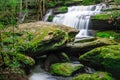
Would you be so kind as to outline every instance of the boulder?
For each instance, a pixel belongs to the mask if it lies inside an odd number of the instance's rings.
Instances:
[[[10,47],[11,49],[14,42],[15,51],[16,49],[17,51],[18,52],[25,53],[27,55],[33,57],[40,55],[43,55],[46,51],[53,50],[60,48],[66,44],[66,42],[73,40],[75,35],[76,35],[78,31],[74,29],[63,25],[59,25],[50,23],[40,22],[37,22],[33,23],[29,23],[21,24],[16,28],[14,28],[14,32],[13,34],[13,29],[11,28],[7,28],[9,29],[5,31],[7,32],[3,32],[3,34],[2,38],[3,44],[4,44]]]
[[[113,79],[109,73],[105,72],[97,72],[93,74],[81,74],[77,76],[74,77],[73,80],[113,80]]]
[[[82,63],[88,66],[90,66],[98,70],[104,70],[109,72],[113,74],[113,76],[116,76],[114,77],[119,79],[120,78],[119,74],[120,76],[120,44],[116,45],[105,46],[97,48],[96,48],[86,53],[79,57],[79,59],[81,62]]]
[[[55,8],[53,12],[54,14],[65,13],[69,10],[68,9],[66,6],[62,6],[62,7]]]
[[[64,62],[69,62],[70,60],[66,53],[62,52],[58,52],[56,53],[49,53],[46,58],[44,65],[45,65],[45,69],[47,72],[50,68],[50,65],[55,63]]]
[[[113,39],[99,38],[93,38],[91,39],[90,37],[90,39],[79,41],[75,43],[74,42],[70,43],[67,43],[66,46],[66,50],[65,48],[66,53],[68,53],[74,55],[79,55],[84,54],[84,53],[93,49],[97,47],[108,45],[111,45],[116,44],[118,43],[113,40]]]
[[[77,71],[78,69],[82,69],[84,66],[81,64],[65,63],[55,63],[57,64],[52,64],[51,66],[51,70],[50,71],[52,74],[64,76],[71,76],[73,72]]]

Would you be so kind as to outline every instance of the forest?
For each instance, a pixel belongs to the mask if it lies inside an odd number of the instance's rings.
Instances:
[[[0,0],[0,80],[120,80],[120,22],[120,0]]]

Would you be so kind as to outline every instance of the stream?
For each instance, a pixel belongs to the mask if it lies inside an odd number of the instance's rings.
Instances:
[[[32,73],[29,78],[29,80],[72,80],[72,77],[66,77],[58,76],[54,76],[42,69],[40,65],[37,65],[32,71]]]
[[[102,7],[99,3],[98,5],[82,6],[74,6],[68,7],[68,12],[63,14],[63,13],[55,15],[55,17],[53,19],[53,23],[62,24],[69,26],[73,28],[75,28],[81,31],[75,36],[78,38],[91,37],[90,33],[89,32],[90,17],[94,15],[99,14],[101,11]],[[32,71],[32,73],[29,78],[29,80],[72,80],[72,77],[66,77],[58,76],[54,76],[42,69],[40,65],[37,65]],[[50,9],[45,16],[44,22],[45,21],[47,21],[48,17],[51,15],[53,10],[51,9]],[[85,71],[89,73],[91,73],[95,71],[93,70],[92,69],[88,67]]]

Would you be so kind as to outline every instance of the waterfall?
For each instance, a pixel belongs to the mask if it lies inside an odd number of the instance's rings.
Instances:
[[[53,19],[53,23],[62,24],[69,26],[73,28],[75,28],[81,31],[76,35],[76,38],[87,37],[89,37],[89,32],[88,31],[89,27],[90,17],[94,15],[99,14],[102,8],[101,4],[99,4],[97,5],[83,6],[74,6],[68,7],[68,12],[63,14],[59,14],[55,15],[55,17]]]
[[[44,21],[46,22],[48,19],[51,14],[52,16],[53,9],[49,9],[51,10],[48,10],[43,20]]]

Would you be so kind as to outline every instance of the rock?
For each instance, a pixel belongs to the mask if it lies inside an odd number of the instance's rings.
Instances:
[[[97,32],[96,35],[97,37],[101,37],[105,38],[114,39],[114,40],[119,42],[120,38],[120,33],[118,33],[115,31],[100,31],[102,32]]]
[[[69,62],[70,60],[66,53],[62,52],[58,52],[56,53],[48,54],[44,64],[45,64],[45,70],[48,71],[49,69],[51,64],[62,62]]]
[[[74,35],[77,34],[78,31],[72,28],[66,27],[68,26],[54,24],[50,23],[40,22],[36,22],[34,23],[29,23],[21,24],[16,27],[10,27],[4,30],[1,30],[1,35],[3,36],[0,36],[1,37],[2,45],[0,48],[0,53],[3,53],[1,54],[0,55],[0,67],[3,68],[9,67],[14,69],[15,68],[19,68],[26,69],[23,71],[29,72],[30,67],[34,65],[35,63],[34,58],[35,60],[36,56],[38,57],[42,55],[51,50],[55,50],[60,48],[64,46],[67,42],[73,40],[74,38],[73,34]],[[72,37],[71,35],[72,33]]]
[[[19,52],[16,56],[17,59],[21,62],[22,62],[27,65],[32,66],[35,64],[34,58],[33,60],[31,57],[30,57],[20,53]]]
[[[69,10],[68,9],[66,6],[61,7],[55,8],[53,12],[54,14],[65,13]]]
[[[54,54],[49,54],[46,59],[44,64],[45,66],[45,70],[48,71],[49,71],[51,63],[52,64],[57,62],[61,62],[59,60],[61,59],[57,58],[59,57]]]
[[[91,17],[92,27],[91,25],[90,29],[97,30],[102,30],[100,31],[105,30],[117,30],[115,29],[120,30],[120,27],[117,27],[116,29],[116,25],[117,19],[115,19],[119,16],[120,12],[120,9],[119,11],[120,7],[119,9],[112,9],[112,6],[109,6],[109,8],[105,10],[101,13]],[[96,26],[97,26],[97,27],[96,28]]]
[[[98,70],[104,70],[109,72],[113,74],[112,75],[119,79],[120,78],[119,74],[120,76],[120,44],[116,45],[105,46],[97,48],[96,48],[86,53],[79,57],[80,62],[88,66],[90,66]]]
[[[77,71],[78,69],[82,69],[83,67],[83,65],[82,64],[78,64],[68,63],[55,63],[57,64],[52,64],[51,66],[51,70],[50,71],[52,74],[64,76],[71,76],[73,72]]]
[[[105,72],[95,72],[97,73],[89,74],[81,74],[77,76],[74,77],[73,80],[113,80],[113,79],[110,75],[109,73]]]
[[[4,63],[5,66],[13,67],[14,66],[14,62],[16,62],[14,61],[16,59],[17,62],[18,62],[17,64],[19,65],[21,63],[25,64],[25,65],[33,66],[35,63],[34,59],[32,59],[32,58],[21,53],[12,53],[8,51],[7,53],[2,53],[3,57],[2,57],[2,60],[3,62],[2,63]],[[10,57],[15,57],[15,59]],[[21,62],[19,63],[19,62]],[[2,66],[2,65],[1,65]],[[19,67],[19,66],[18,67]]]
[[[47,21],[49,22],[53,22],[52,21],[54,17],[55,16],[51,15],[49,16]]]
[[[109,45],[117,44],[117,42],[115,42],[115,41],[111,39],[101,38],[95,38],[97,39],[93,38],[95,39],[88,39],[90,40],[86,39],[88,40],[83,40],[76,43],[67,43],[66,46],[66,50],[65,48],[66,53],[68,53],[72,55],[80,55],[84,53],[93,49],[94,48],[102,46]]]
[[[40,55],[41,55],[45,54],[43,53],[50,50],[54,50],[60,48],[66,44],[66,42],[70,41],[74,39],[74,36],[73,35],[77,34],[78,31],[74,29],[63,25],[59,25],[50,23],[40,22],[34,22],[36,23],[31,23],[21,24],[17,27],[19,28],[15,28],[14,35],[14,44],[15,48],[17,51],[22,53],[23,52],[27,55],[33,57]],[[12,47],[13,40],[12,37],[12,28],[7,29],[9,30],[5,30],[7,31],[5,35],[3,35],[2,40],[4,44],[9,46]]]

